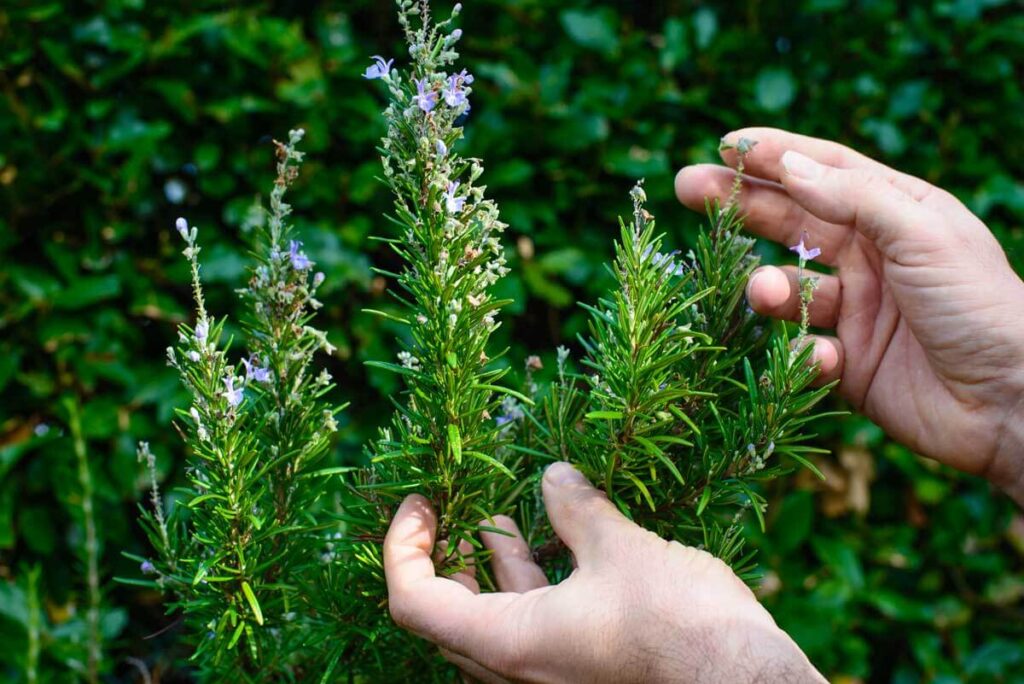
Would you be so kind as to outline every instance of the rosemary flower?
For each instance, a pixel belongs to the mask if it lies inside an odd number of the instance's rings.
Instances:
[[[367,68],[363,76],[367,79],[376,79],[386,77],[389,73],[394,60],[386,60],[377,54],[372,57],[374,64]]]

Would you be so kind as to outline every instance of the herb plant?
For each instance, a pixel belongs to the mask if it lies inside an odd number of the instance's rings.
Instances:
[[[399,630],[389,618],[380,546],[394,511],[408,493],[424,493],[438,512],[437,572],[450,575],[474,563],[483,591],[494,589],[477,535],[496,513],[518,516],[538,559],[556,580],[571,567],[537,503],[540,473],[553,460],[571,460],[627,515],[662,536],[707,549],[750,579],[754,558],[742,546],[747,511],[763,524],[765,502],[757,483],[784,474],[792,463],[809,465],[806,426],[828,388],[815,388],[804,319],[792,346],[785,327],[774,334],[744,305],[743,288],[757,262],[737,208],[742,164],[731,197],[723,206],[708,205],[709,225],[686,256],[667,250],[647,209],[642,183],[632,188],[632,217],[621,225],[610,267],[616,287],[596,303],[583,305],[591,317],[579,373],[572,370],[569,350],[560,347],[554,380],[538,383],[539,357],[527,358],[521,391],[509,387],[510,364],[489,343],[504,301],[495,298],[492,287],[507,273],[498,208],[485,194],[482,162],[460,152],[474,76],[455,67],[460,30],[451,27],[461,5],[445,20],[433,21],[427,1],[398,0],[398,14],[412,57],[407,73],[378,55],[363,76],[385,84],[387,134],[380,145],[384,181],[394,197],[390,234],[379,237],[401,261],[400,271],[377,270],[393,283],[397,309],[371,311],[403,326],[397,359],[369,364],[400,375],[404,390],[393,399],[394,416],[368,446],[362,467],[328,467],[324,462],[339,409],[326,401],[332,378],[312,370],[314,352],[331,348],[323,333],[310,326],[322,277],[289,231],[284,193],[297,174],[299,130],[278,147],[278,177],[253,251],[258,261],[244,290],[246,351],[238,362],[230,362],[224,322],[205,311],[196,229],[178,220],[192,272],[197,318],[167,355],[194,399],[179,415],[179,428],[190,447],[189,486],[166,516],[147,445],[138,452],[153,474],[153,492],[142,518],[157,554],[140,562],[188,624],[201,674],[219,678],[238,671],[245,681],[289,681],[311,677],[386,680],[450,676],[432,647]],[[342,485],[331,506],[324,495],[330,482]],[[804,278],[804,307],[813,292],[813,279]],[[814,254],[800,243],[801,264]],[[738,146],[742,158],[754,143],[744,140]]]
[[[277,174],[268,209],[255,228],[254,254],[257,262],[241,295],[248,313],[240,325],[246,342],[243,353],[233,361],[224,318],[217,318],[206,310],[200,276],[198,230],[179,218],[176,227],[186,244],[184,254],[191,267],[197,318],[194,326],[180,326],[178,346],[168,349],[168,361],[192,396],[192,406],[179,412],[177,428],[189,446],[188,486],[176,493],[177,503],[167,516],[157,486],[153,457],[146,443],[139,445],[139,459],[146,462],[153,481],[149,508],[143,508],[142,520],[156,556],[138,559],[149,584],[171,594],[170,609],[181,613],[194,648],[192,659],[204,679],[240,678],[245,682],[299,679],[321,670],[333,651],[331,606],[318,603],[331,579],[330,554],[332,532],[337,526],[323,497],[327,478],[337,470],[322,468],[340,409],[324,399],[333,386],[327,371],[315,372],[311,364],[317,350],[332,351],[324,333],[309,325],[319,304],[314,295],[324,279],[291,234],[284,194],[296,177],[303,154],[296,149],[304,131],[293,130],[287,143],[277,143]]]

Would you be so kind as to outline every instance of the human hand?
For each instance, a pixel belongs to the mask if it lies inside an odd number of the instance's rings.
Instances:
[[[739,207],[753,233],[792,247],[806,234],[808,247],[821,247],[820,262],[835,269],[834,275],[821,275],[809,312],[812,326],[835,329],[837,336],[815,336],[814,358],[820,365],[824,381],[839,379],[838,392],[895,438],[916,451],[964,471],[987,476],[1024,506],[1024,284],[1011,268],[1002,249],[985,225],[952,195],[917,178],[896,171],[839,144],[767,128],[747,128],[727,135],[727,143],[747,138],[758,142],[745,159],[745,177]],[[799,320],[799,292],[796,268],[765,266],[754,272],[747,287],[750,305],[756,312],[790,320]],[[724,199],[729,193],[734,171],[717,165],[692,165],[679,171],[675,189],[682,204],[703,212],[706,197]],[[738,161],[735,150],[725,150],[723,160],[734,169]]]
[[[500,515],[491,523],[515,536],[481,531],[481,542],[493,552],[490,562],[500,593],[481,594],[472,567],[449,578],[436,577],[432,557],[437,519],[427,500],[415,494],[404,500],[383,543],[390,612],[398,624],[439,645],[446,656],[468,674],[486,682],[522,681],[545,682],[824,681],[788,636],[782,632],[746,586],[724,563],[707,553],[664,540],[628,520],[570,464],[558,462],[547,469],[542,484],[546,508],[554,530],[573,553],[578,566],[567,579],[552,587],[531,557],[530,550],[511,519]]]

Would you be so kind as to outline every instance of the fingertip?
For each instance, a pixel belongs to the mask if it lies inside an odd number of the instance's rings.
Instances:
[[[547,467],[543,476],[543,485],[554,487],[562,487],[568,485],[589,485],[590,484],[584,475],[571,464],[564,461],[560,461],[552,464]]]
[[[789,279],[783,270],[773,266],[765,266],[755,270],[749,279],[746,290],[747,298],[751,307],[755,312],[766,315],[770,315],[786,304],[792,294]]]
[[[410,518],[414,518],[420,521],[428,527],[432,527],[436,525],[436,518],[433,507],[427,498],[419,494],[411,494],[404,499],[394,517],[393,525],[397,523],[400,519],[404,521]]]
[[[509,516],[505,515],[495,515],[493,518],[484,520],[479,523],[482,525],[486,525],[499,528],[505,531],[514,533],[518,535],[519,531],[518,526],[514,520]],[[484,531],[483,534],[495,534]]]
[[[674,182],[675,191],[678,201],[691,210],[704,211],[706,199],[718,197],[719,193],[719,185],[715,175],[723,168],[713,164],[697,164],[684,167],[677,172]]]
[[[829,373],[837,367],[839,359],[838,351],[831,343],[825,340],[815,340],[814,347],[811,358],[812,363],[818,364],[823,373]]]
[[[819,385],[824,384],[840,379],[843,371],[844,351],[841,343],[837,338],[826,336],[808,336],[808,341],[814,346],[808,363],[818,366],[819,374],[815,384]]]

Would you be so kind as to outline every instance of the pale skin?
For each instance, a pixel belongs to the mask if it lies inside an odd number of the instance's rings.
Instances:
[[[812,325],[836,332],[814,337],[814,359],[821,367],[822,381],[839,380],[838,392],[896,439],[925,456],[989,479],[1024,504],[1024,286],[986,226],[949,193],[885,166],[843,146],[774,129],[754,128],[729,133],[728,143],[747,138],[759,142],[746,158],[741,208],[750,232],[791,247],[806,233],[806,245],[823,250],[817,262],[833,271],[822,273],[810,312]],[[550,466],[543,480],[544,501],[555,532],[572,551],[578,566],[569,578],[550,586],[511,519],[498,516],[493,522],[513,536],[481,531],[499,591],[481,594],[472,567],[449,578],[436,576],[432,559],[436,519],[426,499],[413,494],[399,508],[383,546],[390,608],[397,623],[439,645],[447,657],[471,677],[487,682],[663,682],[825,681],[729,568],[704,552],[664,540],[630,522],[568,463]],[[794,268],[764,266],[751,275],[747,295],[754,311],[778,318],[799,318],[798,292]],[[679,171],[675,191],[683,205],[703,212],[705,197],[725,199],[733,178],[731,168],[700,164]],[[722,160],[735,167],[735,151],[725,151]]]

